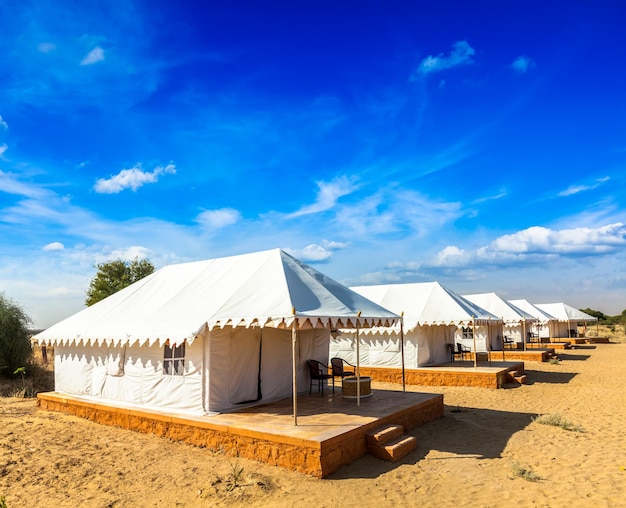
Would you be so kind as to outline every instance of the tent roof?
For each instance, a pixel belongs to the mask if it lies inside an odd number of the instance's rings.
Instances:
[[[478,294],[463,295],[463,297],[493,314],[501,317],[505,324],[520,324],[525,321],[536,321],[535,317],[512,304],[504,300],[495,293],[491,292]]]
[[[474,317],[476,324],[486,324],[494,320],[501,321],[501,319],[445,287],[436,281],[427,283],[415,283],[352,287],[353,290],[367,298],[399,314],[404,313],[404,326],[406,330],[411,330],[421,325],[468,325],[472,323]]]
[[[401,318],[294,258],[280,249],[255,253],[167,266],[97,303],[58,323],[34,337],[40,343],[104,342],[108,344],[155,343],[163,344],[169,340],[172,345],[192,341],[205,330],[217,327],[262,326],[289,328],[295,320],[299,328],[346,328],[380,326],[391,326]]]
[[[535,318],[542,324],[545,324],[551,321],[555,321],[557,319],[550,314],[540,309],[526,300],[524,299],[519,299],[515,300],[508,300],[509,303],[533,316]]]
[[[544,311],[555,317],[559,321],[597,321],[597,318],[579,310],[564,303],[551,303],[547,304],[535,304],[539,309]]]

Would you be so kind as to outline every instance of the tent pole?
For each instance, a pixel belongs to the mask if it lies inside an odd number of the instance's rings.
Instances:
[[[476,370],[477,368],[477,353],[476,342],[475,321],[475,317],[476,316],[472,315],[472,324],[473,336],[474,356],[474,366]]]
[[[297,320],[295,316],[295,307],[291,309],[294,317],[292,324],[292,364],[293,386],[293,409],[294,425],[297,426],[298,425],[297,420],[297,363],[296,356],[297,346],[296,348],[297,340]]]
[[[522,337],[523,343],[523,350],[526,351],[526,342],[527,338],[526,333],[526,319],[523,319],[522,323],[523,333]]]
[[[403,321],[404,311],[402,311],[401,315],[402,319],[400,323],[401,348],[402,366],[402,382],[403,392],[405,392],[406,391],[405,386],[405,357],[404,344]]]
[[[357,315],[356,326],[356,345],[357,359],[356,366],[357,388],[357,407],[360,407],[360,352],[359,345],[360,341],[359,334],[359,319],[362,311],[358,311]]]

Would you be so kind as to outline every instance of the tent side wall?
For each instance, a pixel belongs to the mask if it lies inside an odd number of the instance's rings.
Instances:
[[[475,331],[476,335],[475,339],[477,352],[486,352],[490,349],[493,350],[501,348],[502,344],[501,340],[503,328],[501,322],[498,322],[487,325],[475,325]],[[454,341],[456,343],[460,343],[472,351],[474,350],[474,339],[469,337],[465,337],[463,333],[463,328],[473,329],[471,323],[469,326],[463,327],[459,327],[456,329]],[[500,336],[500,342],[498,339]]]
[[[443,363],[449,361],[447,343],[453,340],[455,326],[419,326],[405,333],[404,338],[404,364],[406,368],[414,368],[435,363]],[[364,366],[398,368],[402,368],[402,353],[401,338],[398,332],[394,331],[381,334],[370,334],[364,333],[360,335],[360,365]],[[343,331],[341,335],[330,340],[330,357],[339,357],[353,364],[357,361],[356,355],[355,332]]]
[[[210,380],[208,396],[209,401],[208,406],[209,411],[220,412],[231,411],[247,403],[256,402],[267,402],[291,396],[293,384],[292,367],[292,331],[269,328],[228,328],[211,330],[209,337],[209,372]],[[298,330],[297,365],[297,380],[299,392],[309,391],[309,379],[306,361],[311,358],[328,364],[330,330],[326,329]]]
[[[185,367],[183,375],[175,375],[165,374],[163,368],[164,349],[158,345],[148,346],[121,346],[111,347],[86,344],[55,346],[55,390],[66,394],[139,405],[150,408],[163,409],[203,414],[203,340],[200,336],[192,345],[186,344],[185,351]]]

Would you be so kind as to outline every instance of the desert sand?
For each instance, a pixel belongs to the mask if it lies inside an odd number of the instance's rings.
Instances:
[[[235,458],[162,438],[104,426],[69,415],[38,410],[34,398],[0,398],[0,496],[5,496],[7,508],[45,506],[122,507],[178,506],[275,506],[284,507],[391,506],[450,507],[454,506],[535,507],[587,506],[600,507],[626,506],[626,343],[586,345],[560,354],[560,363],[525,362],[529,384],[501,389],[407,387],[413,391],[444,393],[445,417],[409,432],[418,439],[418,450],[393,465],[368,455],[323,480],[248,460]],[[585,432],[537,423],[535,417],[556,412]],[[533,473],[536,482],[516,475],[514,464]],[[396,390],[395,385],[373,385]]]

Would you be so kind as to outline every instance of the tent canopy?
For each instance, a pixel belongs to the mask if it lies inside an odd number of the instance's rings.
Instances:
[[[399,314],[404,312],[404,328],[408,331],[424,325],[448,325],[467,326],[474,322],[479,325],[500,322],[501,318],[492,314],[484,309],[450,290],[437,282],[415,283],[352,287],[353,290],[365,297]]]
[[[536,321],[536,318],[527,312],[504,300],[495,293],[491,292],[478,294],[463,295],[463,297],[493,314],[502,318],[504,324],[510,325],[513,324],[519,324],[525,321]]]
[[[564,303],[551,303],[547,304],[535,304],[539,309],[550,314],[559,321],[571,321],[584,322],[597,321],[597,318]]]
[[[393,326],[401,318],[294,258],[279,248],[255,253],[167,266],[99,302],[56,324],[34,337],[41,344],[64,344],[86,342],[114,345],[140,343],[179,344],[186,340],[189,344],[206,329],[251,326],[289,328],[295,321],[297,328],[345,328],[383,326]]]
[[[540,324],[545,324],[556,321],[555,317],[532,304],[524,299],[518,299],[516,300],[508,300],[508,304],[509,303],[522,310],[534,317]]]

